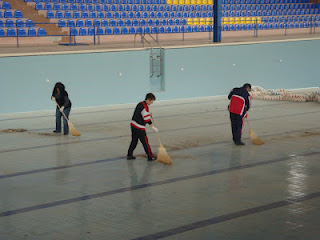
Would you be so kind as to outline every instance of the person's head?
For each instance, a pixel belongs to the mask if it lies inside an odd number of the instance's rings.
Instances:
[[[157,98],[153,95],[155,94],[149,93],[148,93],[145,98],[146,103],[149,105],[151,105],[156,99]]]
[[[246,82],[243,86],[243,88],[245,88],[249,93],[251,90],[251,84],[247,83]]]
[[[54,90],[53,91],[58,93],[63,92],[65,91],[65,87],[64,84],[60,83],[62,82],[57,82],[54,87]]]

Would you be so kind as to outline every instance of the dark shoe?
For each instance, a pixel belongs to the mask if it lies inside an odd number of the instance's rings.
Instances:
[[[54,129],[53,133],[62,133],[60,132],[59,132],[55,130]]]
[[[148,161],[154,161],[158,158],[154,156],[152,158],[148,157]]]
[[[137,158],[133,156],[127,156],[127,160],[133,160]]]
[[[239,146],[245,145],[245,143],[244,143],[240,141],[241,142],[235,142],[236,145]]]
[[[64,135],[68,135],[70,133],[64,133]]]

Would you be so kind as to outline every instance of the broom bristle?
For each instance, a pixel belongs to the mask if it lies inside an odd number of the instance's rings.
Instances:
[[[157,161],[167,165],[172,165],[173,163],[165,148],[164,149],[163,145],[160,145],[159,149],[158,147]]]
[[[68,121],[68,125],[71,133],[73,137],[74,136],[81,136],[81,135],[73,125],[70,121]]]
[[[255,145],[261,145],[265,143],[257,136],[253,130],[250,130],[250,136],[251,142]]]

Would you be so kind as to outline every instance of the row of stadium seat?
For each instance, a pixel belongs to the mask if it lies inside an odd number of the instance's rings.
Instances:
[[[109,5],[106,4],[102,5],[96,5],[86,4],[88,5],[80,4],[79,5],[73,4],[70,5],[62,3],[64,4],[54,3],[53,7],[52,5],[47,3],[44,6],[42,3],[38,3],[34,6],[36,10],[56,10],[69,11],[67,10],[76,11],[132,11],[188,11],[213,10],[213,6],[211,5],[154,5],[141,5],[143,4],[137,5],[135,4],[131,5],[127,4],[123,5],[119,4],[117,5],[113,4]]]
[[[0,18],[22,18],[22,12],[18,10],[7,10],[1,11],[0,9]]]
[[[251,17],[243,18],[245,17],[239,18],[223,18],[221,19],[221,23],[224,24],[242,23],[247,22],[245,23],[258,22],[258,23],[265,22],[300,22],[319,21],[320,19],[319,15],[315,15],[317,16],[306,16],[288,17],[267,17],[249,18]]]
[[[42,36],[46,36],[46,32],[45,29],[41,28],[38,28],[38,32],[35,28],[27,28],[29,29],[19,28],[16,33],[16,30],[12,28],[5,29],[3,28],[0,28],[0,37],[6,37],[4,36],[10,37],[14,37],[18,35],[20,37],[25,37],[30,36],[28,37]]]
[[[98,3],[103,4],[105,3],[110,4],[169,4],[170,0],[25,0],[25,2],[42,2],[63,3],[90,3],[94,4]],[[307,3],[310,1],[306,0],[223,0],[223,4],[276,4],[297,3]],[[201,2],[200,4],[202,4],[202,0],[171,0],[173,5],[174,4],[191,4],[191,2]]]
[[[105,4],[102,5],[98,4],[94,5],[90,4],[77,4],[53,3],[55,4],[47,3],[36,3],[35,8],[37,10],[56,10],[69,11],[67,10],[76,11],[185,11],[189,11],[209,10],[213,10],[215,6],[202,4],[203,5],[148,5],[150,4],[142,5],[143,4],[137,5],[135,4],[131,5],[127,4],[123,5],[119,4],[117,5],[113,4],[109,5]],[[320,7],[313,4],[309,6],[303,4],[276,4],[272,5],[250,4],[243,5],[222,5],[222,10],[271,10],[286,9],[284,10],[293,9],[311,9],[318,8]]]
[[[271,16],[290,15],[304,15],[315,14],[319,14],[319,9],[311,9],[301,10],[297,9],[299,10],[272,10],[265,11],[267,10],[249,11],[224,11],[223,13],[223,17],[230,17],[249,16]]]
[[[28,19],[26,20],[18,19],[14,22],[12,19],[6,19],[4,23],[0,18],[0,27],[34,27],[34,22],[32,20]]]
[[[179,18],[184,17],[184,18],[191,17],[212,17],[213,15],[212,11],[192,12],[141,12],[143,13],[137,12],[112,12],[114,13],[108,12],[97,12],[99,13],[93,12],[81,12],[81,13],[76,11],[72,13],[68,11],[66,11],[63,15],[63,12],[59,11],[58,10],[54,16],[54,11],[48,11],[46,16],[48,17],[46,18],[68,18],[72,19],[73,17],[74,19],[81,18],[123,18],[121,19],[128,18],[175,18],[175,17]],[[227,14],[226,17],[228,16]]]

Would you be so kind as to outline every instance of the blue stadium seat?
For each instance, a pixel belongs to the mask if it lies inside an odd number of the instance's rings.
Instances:
[[[87,4],[86,7],[87,12],[88,11],[92,11],[93,10],[93,6],[91,4]]]
[[[104,6],[103,4],[103,9],[102,7],[103,11],[109,11],[109,6],[105,4]],[[129,11],[129,10],[128,9],[128,11]]]
[[[20,37],[24,37],[27,36],[26,31],[24,28],[19,28],[17,31],[17,35]]]
[[[43,10],[43,6],[42,3],[38,2],[37,4],[36,2],[35,9],[38,10]],[[59,6],[60,6],[60,5],[59,4]]]
[[[4,1],[2,5],[2,9],[11,9],[11,4],[9,2],[5,1]]]
[[[122,19],[118,19],[117,22],[117,26],[123,26],[124,24],[124,23]]]
[[[12,19],[7,19],[6,18],[5,27],[10,28],[11,27],[15,27],[14,23]]]
[[[153,26],[151,29],[151,33],[156,34],[154,33],[158,33],[158,31],[157,27]]]
[[[137,27],[136,32],[138,34],[143,34],[143,30],[142,27]]]
[[[160,22],[161,25],[167,25],[167,23],[166,19],[161,19]]]
[[[83,11],[81,14],[81,17],[84,18],[89,18],[89,16],[88,12]]]
[[[88,35],[93,36],[91,35],[95,35],[95,31],[94,28],[90,27],[88,29]]]
[[[116,23],[114,19],[111,19],[109,23],[109,26],[116,26]]]
[[[148,13],[147,12],[143,12],[142,14],[142,18],[148,18]]]
[[[22,26],[23,28],[25,24],[24,23],[21,19],[17,19],[16,22],[16,27],[21,28]]]
[[[169,25],[173,25],[173,20],[171,18],[167,20],[167,24]]]
[[[175,33],[179,33],[179,29],[178,26],[173,26],[172,28],[172,32]]]
[[[128,34],[128,30],[127,27],[122,27],[121,30],[121,34]]]
[[[56,16],[54,17],[59,18],[63,18],[63,14],[62,11],[56,11]]]
[[[130,27],[129,30],[129,34],[135,34],[135,28],[134,27]]]
[[[160,25],[160,23],[159,19],[155,19],[154,21],[154,25],[156,25],[156,26]]]
[[[0,19],[0,28],[4,27],[3,21]]]
[[[120,15],[121,18],[127,18],[127,16],[126,12],[121,12]]]
[[[112,13],[110,12],[106,12],[106,16],[104,17],[108,18],[112,18]]]
[[[78,8],[79,6],[79,11],[85,11],[86,10],[86,6],[83,4],[79,4]]]
[[[78,30],[75,28],[70,28],[70,30],[69,34],[72,36],[77,36],[78,34]],[[38,34],[39,36],[39,32],[38,30]]]
[[[76,11],[74,11],[73,14],[73,18],[80,18],[80,12]]]
[[[167,26],[165,30],[166,33],[171,33],[172,31],[171,27],[169,26]]]
[[[97,4],[94,6],[94,11],[101,11],[101,6]],[[121,6],[121,5],[120,4],[120,6]]]
[[[134,26],[138,26],[139,23],[137,19],[133,19],[132,22],[133,27]]]
[[[159,26],[158,32],[160,33],[164,33],[165,31],[164,27],[162,25],[160,28]]]
[[[229,31],[229,27],[226,23],[223,27],[223,31]]]
[[[186,30],[185,28],[186,32],[192,32],[192,29],[190,25],[186,26]]]
[[[101,26],[103,27],[107,27],[108,25],[108,21],[104,19],[102,19],[101,22]]]
[[[116,11],[116,6],[113,4],[111,4],[110,7],[110,11]]]
[[[94,19],[93,22],[93,26],[95,27],[99,27],[100,25],[100,20]]]
[[[14,17],[17,18],[22,18],[23,16],[22,17],[22,12],[17,10],[14,12]]]
[[[65,27],[66,25],[66,24],[65,20],[60,19],[58,23],[58,26],[61,27]]]
[[[34,23],[31,19],[27,19],[26,22],[26,27],[34,27]]]
[[[79,35],[82,36],[86,36],[87,35],[87,31],[86,28],[81,27],[79,30]]]
[[[100,12],[102,11],[98,12],[98,18],[104,18],[105,16],[104,17],[104,12]]]
[[[75,24],[73,20],[69,19],[67,22],[67,26],[70,27],[75,27]]]
[[[36,35],[36,30],[33,28],[28,28],[28,36],[31,37],[35,37]]]
[[[70,10],[73,11],[77,11],[78,9],[78,5],[73,3],[74,4],[70,4]]]
[[[202,25],[200,25],[198,29],[199,32],[204,32],[205,30],[204,26]]]
[[[113,34],[116,35],[120,34],[120,29],[118,27],[114,27],[113,30]]]
[[[62,10],[66,11],[69,10],[69,5],[67,4],[62,4]]]
[[[4,13],[4,18],[13,18],[13,16],[12,11],[6,10]]]
[[[140,19],[140,26],[145,26],[145,24],[146,24],[144,19]]]
[[[131,21],[128,19],[125,20],[125,25],[127,26],[131,26]]]
[[[96,12],[90,12],[89,17],[90,18],[96,18],[97,16],[96,17]]]
[[[15,37],[16,36],[16,32],[15,29],[9,28],[7,30],[7,36],[10,37]]]
[[[104,31],[103,28],[99,27],[96,29],[96,35],[104,35]]]
[[[65,15],[64,18],[68,18],[68,19],[72,18],[71,12],[69,11],[65,11]],[[48,12],[49,12],[49,11],[48,10]]]
[[[76,21],[76,27],[83,27],[84,25],[84,24],[83,20],[79,19]],[[79,34],[80,34],[80,33],[79,32]]]
[[[151,33],[150,27],[146,26],[146,28],[145,26],[143,30],[144,32],[145,33]]]
[[[180,32],[183,33],[185,32],[185,26],[180,26]]]

